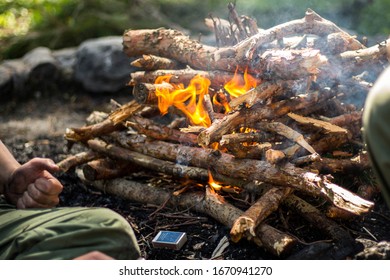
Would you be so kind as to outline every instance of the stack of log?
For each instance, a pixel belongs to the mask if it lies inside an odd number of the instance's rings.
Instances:
[[[337,221],[366,214],[375,206],[367,194],[373,186],[361,186],[366,192],[336,184],[334,177],[347,176],[352,171],[361,172],[370,168],[361,135],[362,108],[368,91],[379,74],[388,63],[389,44],[385,42],[369,48],[331,22],[308,9],[304,18],[285,23],[266,30],[259,30],[255,21],[245,17],[238,17],[233,6],[229,5],[231,22],[213,18],[205,21],[215,32],[218,46],[212,47],[191,39],[178,31],[165,29],[147,30],[127,30],[123,36],[124,52],[130,57],[141,56],[131,64],[144,69],[130,74],[134,97],[128,104],[120,105],[110,113],[94,112],[84,127],[67,129],[65,136],[69,143],[81,143],[88,148],[85,152],[70,156],[58,164],[66,171],[78,166],[80,176],[99,189],[136,201],[184,208],[207,214],[231,228],[231,241],[238,242],[243,238],[253,241],[277,256],[288,256],[298,243],[304,243],[305,237],[290,235],[288,227],[269,223],[266,218],[280,208],[295,211],[339,246],[333,254],[348,254],[339,247],[345,248],[354,243],[354,239]],[[162,100],[161,91],[173,92],[179,84],[188,85],[194,77],[204,77],[210,81],[207,93],[198,97],[209,121],[206,127],[193,123],[177,107],[168,109],[163,118],[158,107]],[[246,80],[250,76],[258,85],[237,97],[229,96],[223,86],[233,79]],[[152,171],[156,177],[172,178],[169,185],[137,182],[128,177],[144,170]],[[170,76],[169,82],[156,83],[157,77]]]

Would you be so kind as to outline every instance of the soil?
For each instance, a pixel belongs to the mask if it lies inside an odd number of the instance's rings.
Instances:
[[[181,211],[157,205],[144,205],[109,195],[96,190],[80,181],[73,171],[65,174],[57,174],[64,187],[59,206],[107,207],[119,213],[129,221],[135,231],[144,258],[169,260],[178,259],[208,259],[215,258],[232,260],[263,259],[390,259],[390,212],[379,193],[372,199],[375,203],[375,209],[367,215],[346,221],[338,221],[353,237],[357,242],[345,249],[342,244],[334,244],[302,219],[287,211],[288,217],[289,233],[300,237],[301,244],[294,249],[294,255],[275,257],[249,241],[229,242],[229,229],[207,216],[189,211]],[[0,103],[0,138],[8,147],[19,162],[23,163],[34,157],[48,157],[57,162],[84,148],[75,145],[70,152],[63,135],[67,127],[79,127],[85,124],[85,120],[90,113],[95,110],[108,112],[111,108],[109,100],[113,99],[120,103],[128,102],[131,97],[128,90],[116,94],[94,95],[72,89],[50,95],[33,92],[31,97],[22,101],[9,101]],[[153,248],[151,241],[159,230],[169,230],[187,232],[188,240],[180,250],[163,249]],[[223,237],[227,237],[226,247],[217,257],[213,253],[217,246],[223,244]],[[267,222],[274,223],[281,218],[281,211],[270,216]]]

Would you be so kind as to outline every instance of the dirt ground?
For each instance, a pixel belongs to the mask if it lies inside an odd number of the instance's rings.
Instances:
[[[304,238],[295,250],[296,255],[276,257],[247,241],[241,241],[236,244],[229,241],[229,229],[209,217],[188,211],[166,208],[159,209],[159,205],[143,205],[139,203],[128,201],[97,191],[81,182],[72,171],[66,174],[58,174],[58,177],[65,187],[61,197],[61,206],[82,206],[105,207],[113,209],[125,217],[133,227],[138,238],[143,257],[147,259],[208,259],[215,258],[235,260],[256,259],[284,259],[288,258],[309,259],[390,259],[390,212],[384,203],[380,195],[374,196],[375,207],[374,211],[366,216],[347,221],[339,221],[343,228],[347,230],[354,238],[356,242],[352,247],[344,248],[339,244],[334,244],[308,224],[292,214],[289,220],[290,233]],[[72,151],[68,151],[63,135],[67,127],[79,127],[84,125],[86,117],[94,110],[109,111],[111,98],[121,103],[126,102],[131,98],[127,91],[113,95],[101,95],[96,96],[72,90],[64,93],[43,96],[37,93],[27,100],[2,102],[0,106],[0,138],[7,145],[19,162],[23,163],[34,157],[48,157],[57,162],[84,148],[75,146]],[[159,230],[170,230],[187,232],[188,240],[181,250],[155,249],[150,242]],[[278,219],[278,212],[269,218],[270,223]],[[218,254],[213,253],[219,245],[225,245],[224,249],[220,250]]]

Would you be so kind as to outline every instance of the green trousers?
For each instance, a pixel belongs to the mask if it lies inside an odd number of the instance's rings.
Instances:
[[[6,203],[4,199],[0,196],[0,259],[38,259],[42,260],[57,259],[71,259],[92,251],[98,250],[116,259],[137,259],[140,255],[139,247],[132,229],[126,220],[121,216],[113,211],[103,208],[87,208],[79,207],[69,208],[35,209],[18,210],[13,206]]]
[[[390,207],[390,68],[387,68],[378,79],[370,91],[366,100],[363,117],[364,137],[372,164],[375,173],[383,195],[389,207]]]

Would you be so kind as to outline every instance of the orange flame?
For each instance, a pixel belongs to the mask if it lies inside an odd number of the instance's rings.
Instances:
[[[223,107],[225,111],[225,113],[227,113],[231,111],[231,108],[228,102],[225,98],[222,100],[218,101],[217,97],[218,95],[219,94],[223,94],[223,92],[219,92],[218,94],[214,94],[212,103],[218,106]]]
[[[156,95],[158,99],[158,107],[163,115],[168,112],[169,107],[173,106],[177,108],[185,114],[193,125],[208,127],[212,124],[209,116],[203,105],[204,96],[209,93],[210,80],[199,75],[195,76],[186,88],[183,84],[174,84],[170,83],[171,75],[165,75],[157,78],[155,82],[156,84],[169,83],[173,86],[173,90],[168,88],[156,88]],[[257,86],[257,80],[245,71],[244,74],[244,82],[241,78],[236,69],[233,79],[226,83],[224,88],[230,95],[232,99],[246,93],[251,89]],[[215,94],[213,100],[214,103],[224,107],[226,113],[231,110],[227,99],[218,101]]]
[[[216,191],[218,191],[222,189],[222,185],[221,185],[213,179],[212,175],[210,171],[208,171],[209,177],[208,183],[211,188]]]
[[[245,70],[244,75],[244,85],[240,77],[237,73],[237,68],[232,79],[224,85],[224,89],[229,93],[231,97],[235,98],[246,93],[247,92],[251,89],[256,87],[257,85],[257,81],[254,77],[247,73],[247,69]]]
[[[170,106],[174,106],[183,112],[189,119],[193,125],[197,125],[207,127],[211,125],[211,121],[209,116],[203,105],[204,95],[208,94],[209,87],[211,83],[209,79],[197,75],[191,80],[189,85],[185,88],[183,84],[172,84],[175,90],[163,89],[156,89],[156,95],[158,98],[158,107],[163,115],[167,113]],[[158,77],[155,82],[157,84],[170,81],[171,75],[167,75]]]

